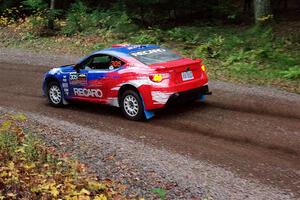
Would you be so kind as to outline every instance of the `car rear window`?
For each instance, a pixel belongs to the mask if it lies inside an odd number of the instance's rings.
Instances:
[[[155,64],[163,62],[169,62],[167,61],[177,60],[182,58],[183,57],[170,50],[163,48],[157,48],[153,49],[143,50],[131,53],[129,54],[132,56],[143,63],[148,65]]]

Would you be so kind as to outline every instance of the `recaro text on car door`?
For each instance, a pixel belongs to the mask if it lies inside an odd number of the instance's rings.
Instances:
[[[78,99],[83,100],[89,97],[90,96],[86,89],[88,86],[88,72],[87,67],[92,60],[92,57],[88,57],[90,58],[87,58],[80,63],[76,65],[75,66],[73,71],[69,73],[68,82],[69,80],[69,97],[71,97],[73,99]]]
[[[121,60],[118,65],[114,65],[115,62],[116,64],[116,58],[112,56],[104,54],[98,54],[93,56],[93,61],[89,64],[88,75],[88,88],[92,90],[93,97],[94,97],[96,101],[104,102],[108,101],[111,96],[111,89],[115,84],[118,77],[118,72],[119,68],[122,64]]]

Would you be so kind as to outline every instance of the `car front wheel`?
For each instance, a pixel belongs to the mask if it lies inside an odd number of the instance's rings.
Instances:
[[[63,98],[61,89],[58,83],[56,82],[51,82],[48,86],[47,94],[49,103],[53,106],[62,106],[63,104]]]
[[[124,115],[125,115],[125,117],[131,120],[135,120],[135,121],[143,119],[144,115],[143,113],[144,108],[143,105],[142,100],[138,93],[134,91],[130,90],[128,90],[123,93],[121,98],[120,105]]]

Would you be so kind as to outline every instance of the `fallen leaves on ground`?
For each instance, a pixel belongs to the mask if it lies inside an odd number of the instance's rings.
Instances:
[[[10,115],[6,114],[0,116],[0,199],[54,199],[91,200],[126,199],[122,194],[125,187],[121,187],[120,183],[115,182],[107,179],[100,181],[96,176],[89,173],[85,164],[71,158],[66,153],[62,154],[58,152],[52,147],[48,147],[42,142],[21,127],[22,121],[26,120],[25,115]]]

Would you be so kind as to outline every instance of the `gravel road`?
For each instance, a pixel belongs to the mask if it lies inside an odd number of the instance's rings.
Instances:
[[[62,143],[61,147],[77,155],[101,175],[119,178],[123,176],[129,181],[131,176],[138,181],[130,183],[131,189],[135,193],[144,195],[151,198],[150,190],[154,187],[160,186],[169,188],[168,199],[189,199],[210,196],[216,199],[296,199],[300,197],[300,95],[286,92],[270,88],[236,85],[215,81],[209,82],[214,95],[208,98],[206,103],[196,103],[184,106],[165,109],[159,112],[155,118],[148,122],[132,122],[124,119],[119,110],[111,107],[81,103],[71,105],[62,109],[57,109],[50,107],[41,95],[41,88],[42,74],[52,66],[76,62],[77,56],[40,54],[17,49],[0,49],[0,104],[2,111],[9,110],[26,112],[37,125],[55,129],[55,134],[44,131],[43,135],[46,140],[53,141],[58,144]],[[115,154],[116,159],[108,162],[102,160]],[[113,170],[123,165],[127,167],[120,171]]]

